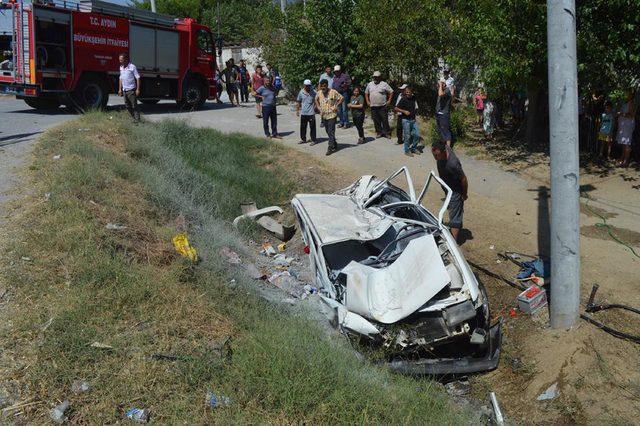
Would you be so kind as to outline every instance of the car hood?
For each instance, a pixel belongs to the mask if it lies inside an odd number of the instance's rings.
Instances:
[[[309,224],[313,226],[321,245],[325,245],[353,239],[363,241],[374,240],[383,235],[395,222],[392,218],[387,217],[372,210],[360,208],[351,197],[343,195],[305,194],[297,194],[292,201],[307,214]]]
[[[378,269],[352,261],[341,272],[347,276],[345,304],[348,310],[368,318],[382,323],[389,324],[402,320],[412,314],[431,299],[440,291],[452,281],[440,255],[438,247],[432,235],[425,235],[409,242],[406,248],[394,263],[385,268]]]

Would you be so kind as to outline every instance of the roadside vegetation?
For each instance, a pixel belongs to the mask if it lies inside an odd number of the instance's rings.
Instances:
[[[45,423],[50,408],[66,398],[72,403],[68,415],[73,423],[113,423],[122,419],[129,408],[150,408],[153,422],[174,423],[383,424],[461,424],[467,418],[451,405],[441,387],[428,380],[397,376],[358,358],[346,341],[331,336],[300,307],[285,309],[262,299],[255,290],[256,282],[232,270],[219,258],[218,250],[226,245],[246,257],[251,256],[241,236],[231,226],[229,220],[238,213],[241,201],[254,200],[259,206],[286,203],[293,192],[313,183],[284,168],[280,161],[293,155],[285,148],[254,138],[195,128],[176,122],[131,124],[123,114],[92,113],[45,133],[40,142],[31,171],[35,187],[29,203],[12,219],[12,239],[3,241],[1,281],[8,288],[11,323],[0,325],[0,345],[14,362],[2,364],[3,373],[17,383],[2,421]],[[170,239],[179,232],[187,232],[202,261],[195,265],[175,253]],[[207,391],[232,398],[230,407],[208,409],[204,406]],[[92,386],[88,392],[73,395],[70,384],[80,378]],[[127,227],[119,230],[107,229],[108,223]]]

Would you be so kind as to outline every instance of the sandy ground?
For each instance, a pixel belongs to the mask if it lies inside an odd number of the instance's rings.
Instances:
[[[494,372],[472,378],[474,395],[483,400],[490,389],[496,392],[508,417],[519,423],[634,423],[640,412],[640,354],[637,345],[614,338],[583,322],[570,332],[550,330],[546,325],[545,312],[533,318],[521,315],[513,318],[506,314],[514,304],[518,291],[499,282],[479,274],[488,287],[495,316],[505,315],[503,355],[500,367]],[[506,262],[498,263],[497,252],[507,250],[533,254],[548,252],[548,166],[543,162],[522,166],[522,161],[511,164],[500,164],[465,154],[465,148],[457,151],[470,182],[470,195],[465,207],[466,240],[462,247],[469,260],[512,279],[517,271],[516,267]],[[409,167],[418,193],[435,164],[430,154],[407,158],[393,141],[372,138],[369,132],[367,144],[357,146],[355,129],[337,129],[337,136],[341,151],[326,158],[326,133],[318,127],[321,143],[313,147],[298,144],[298,120],[290,106],[280,106],[278,120],[280,133],[285,136],[281,143],[314,155],[340,172],[340,185],[347,174],[354,178],[364,174],[386,176],[405,165]],[[581,216],[582,301],[586,299],[593,283],[601,284],[599,298],[640,307],[636,283],[638,261],[627,249],[611,240],[596,224],[601,220],[583,205]],[[593,200],[588,203],[592,210],[606,217],[617,235],[638,247],[640,243],[640,199],[637,172],[610,170],[582,175],[580,184]],[[27,108],[22,102],[4,98],[0,100],[3,117],[0,129],[0,194],[0,205],[5,204],[0,219],[8,214],[5,201],[19,182],[18,170],[24,165],[30,149],[32,137],[45,128],[68,117],[61,111],[56,114],[39,114]],[[241,132],[262,137],[262,122],[256,118],[254,104],[233,107],[208,103],[204,110],[195,112],[177,112],[174,103],[165,102],[143,109],[145,118],[151,120],[167,118],[186,120],[196,126],[212,127],[225,132]],[[557,381],[561,395],[553,401],[543,403],[535,401],[538,395]],[[432,210],[439,210],[443,192],[434,186],[427,195],[425,205]],[[638,318],[608,315],[608,319],[633,331],[638,329]],[[123,102],[114,96],[109,104],[118,108]]]

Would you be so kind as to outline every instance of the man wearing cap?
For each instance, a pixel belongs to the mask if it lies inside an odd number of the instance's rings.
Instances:
[[[349,91],[351,84],[351,79],[348,74],[343,72],[340,65],[334,65],[334,75],[331,88],[337,91],[343,98],[343,102],[338,109],[338,117],[340,121],[338,125],[339,128],[347,127],[348,123],[348,113]]]
[[[303,87],[298,94],[297,99],[296,114],[301,117],[300,124],[300,140],[299,144],[303,144],[307,142],[306,137],[307,124],[309,124],[311,140],[311,147],[317,143],[316,138],[315,107],[315,101],[316,93],[312,86],[311,80],[307,79],[303,83]]]
[[[315,99],[316,108],[319,110],[321,117],[324,121],[325,125],[325,129],[329,138],[328,149],[326,155],[330,155],[337,151],[337,144],[335,136],[335,131],[337,112],[338,107],[343,101],[342,97],[335,89],[329,89],[328,82],[327,80],[320,80],[319,90]]]
[[[402,113],[396,113],[396,128],[397,144],[399,145],[404,143],[403,134],[403,127],[402,123],[403,115]],[[395,102],[395,107],[398,107],[398,105],[402,99],[404,90],[409,86],[406,84],[402,84],[399,88],[398,95]]]
[[[380,72],[376,70],[373,74],[373,80],[367,84],[365,91],[365,96],[367,103],[371,108],[371,114],[374,124],[377,138],[383,136],[390,139],[390,131],[387,113],[387,105],[391,104],[391,99],[393,95],[393,90],[386,82],[382,81]]]

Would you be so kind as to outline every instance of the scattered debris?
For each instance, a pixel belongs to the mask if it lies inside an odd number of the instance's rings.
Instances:
[[[196,249],[190,246],[186,233],[180,233],[173,237],[172,241],[176,250],[179,254],[195,263],[198,259],[198,257]]]
[[[109,345],[95,341],[96,342],[91,343],[90,346],[91,347],[101,349],[113,349],[113,347]]]
[[[213,342],[210,346],[211,349],[219,354],[220,358],[224,358],[229,365],[232,361],[233,355],[232,340],[232,336],[229,336],[217,342]]]
[[[271,275],[268,279],[268,281],[273,284],[277,287],[293,296],[297,298],[306,298],[307,294],[300,282],[295,278],[287,271],[281,271]]]
[[[113,230],[118,231],[122,230],[127,229],[127,226],[116,224],[110,223],[106,223],[108,224],[104,227],[108,230]]]
[[[60,404],[50,410],[49,414],[52,421],[56,423],[61,424],[68,420],[68,418],[65,414],[69,407],[70,403],[67,399]]]
[[[273,257],[273,263],[277,266],[289,267],[291,264],[295,259],[296,258],[288,257],[283,254],[278,254]]]
[[[538,396],[537,399],[539,401],[544,401],[551,400],[555,398],[559,395],[558,385],[556,381],[555,383],[550,386],[547,390]]]
[[[278,251],[281,252],[285,252],[287,247],[286,243],[282,243],[278,245]]]
[[[453,381],[445,384],[445,388],[447,392],[452,396],[459,397],[464,396],[470,393],[471,389],[470,383],[466,380],[460,380],[456,381]]]
[[[23,261],[29,262],[33,260],[31,258],[26,256],[22,256],[21,259]]]
[[[48,328],[52,323],[54,318],[52,316],[44,325],[43,323],[42,330],[43,332],[47,330]]]
[[[293,306],[294,305],[296,304],[296,300],[292,298],[286,298],[282,300],[282,303],[288,304]]]
[[[274,256],[278,253],[276,251],[271,244],[271,243],[266,242],[262,244],[263,250],[260,252],[269,257]]]
[[[533,314],[542,308],[547,305],[547,297],[546,292],[543,288],[536,285],[532,285],[524,291],[517,296],[518,306],[519,310],[529,314]]]
[[[59,160],[61,157],[61,155],[54,155],[53,158],[53,160]]]
[[[219,254],[224,258],[225,258],[228,263],[232,264],[237,265],[241,263],[241,259],[240,256],[228,247],[224,246],[219,249]]]
[[[261,225],[265,229],[273,234],[277,238],[282,241],[289,241],[293,236],[296,230],[295,225],[283,225],[278,222],[270,217],[264,216],[257,220],[257,223]]]
[[[497,399],[495,392],[490,392],[490,398],[494,413],[496,425],[500,426],[504,425],[504,418]]]
[[[232,402],[230,398],[225,396],[215,394],[209,391],[206,395],[205,403],[208,408],[212,408],[225,407],[230,406]]]
[[[550,265],[548,261],[544,261],[543,259],[538,258],[532,261],[522,262],[521,264],[522,270],[517,274],[517,279],[524,279],[529,278],[533,276],[537,277],[548,278],[550,271]]]
[[[495,245],[490,245],[489,248],[491,250],[495,250]]]
[[[150,415],[150,410],[146,409],[133,408],[126,412],[126,417],[134,422],[140,423],[144,423],[148,422]]]
[[[51,193],[49,192],[48,192],[44,194],[44,197],[45,201],[49,201],[51,197]]]
[[[174,361],[179,360],[182,358],[176,355],[160,353],[155,353],[151,355],[151,358],[155,360],[165,360]]]
[[[82,393],[87,392],[90,390],[90,386],[88,382],[81,380],[75,380],[72,384],[71,389],[73,393],[78,394]]]
[[[81,132],[86,132],[91,130],[88,128],[79,128],[78,131]]]
[[[241,207],[243,214],[235,218],[233,222],[234,227],[237,227],[240,221],[246,219],[250,219],[255,221],[272,234],[282,241],[287,241],[291,239],[295,233],[295,225],[286,226],[281,224],[268,216],[267,215],[274,213],[283,214],[283,210],[278,206],[274,206],[258,209],[254,202],[241,204]]]
[[[509,316],[512,318],[518,317],[517,316],[517,312],[516,308],[511,308],[509,312]]]
[[[247,273],[252,279],[263,280],[267,278],[267,275],[263,273],[252,263],[247,263],[242,265],[242,266],[245,270]]]

